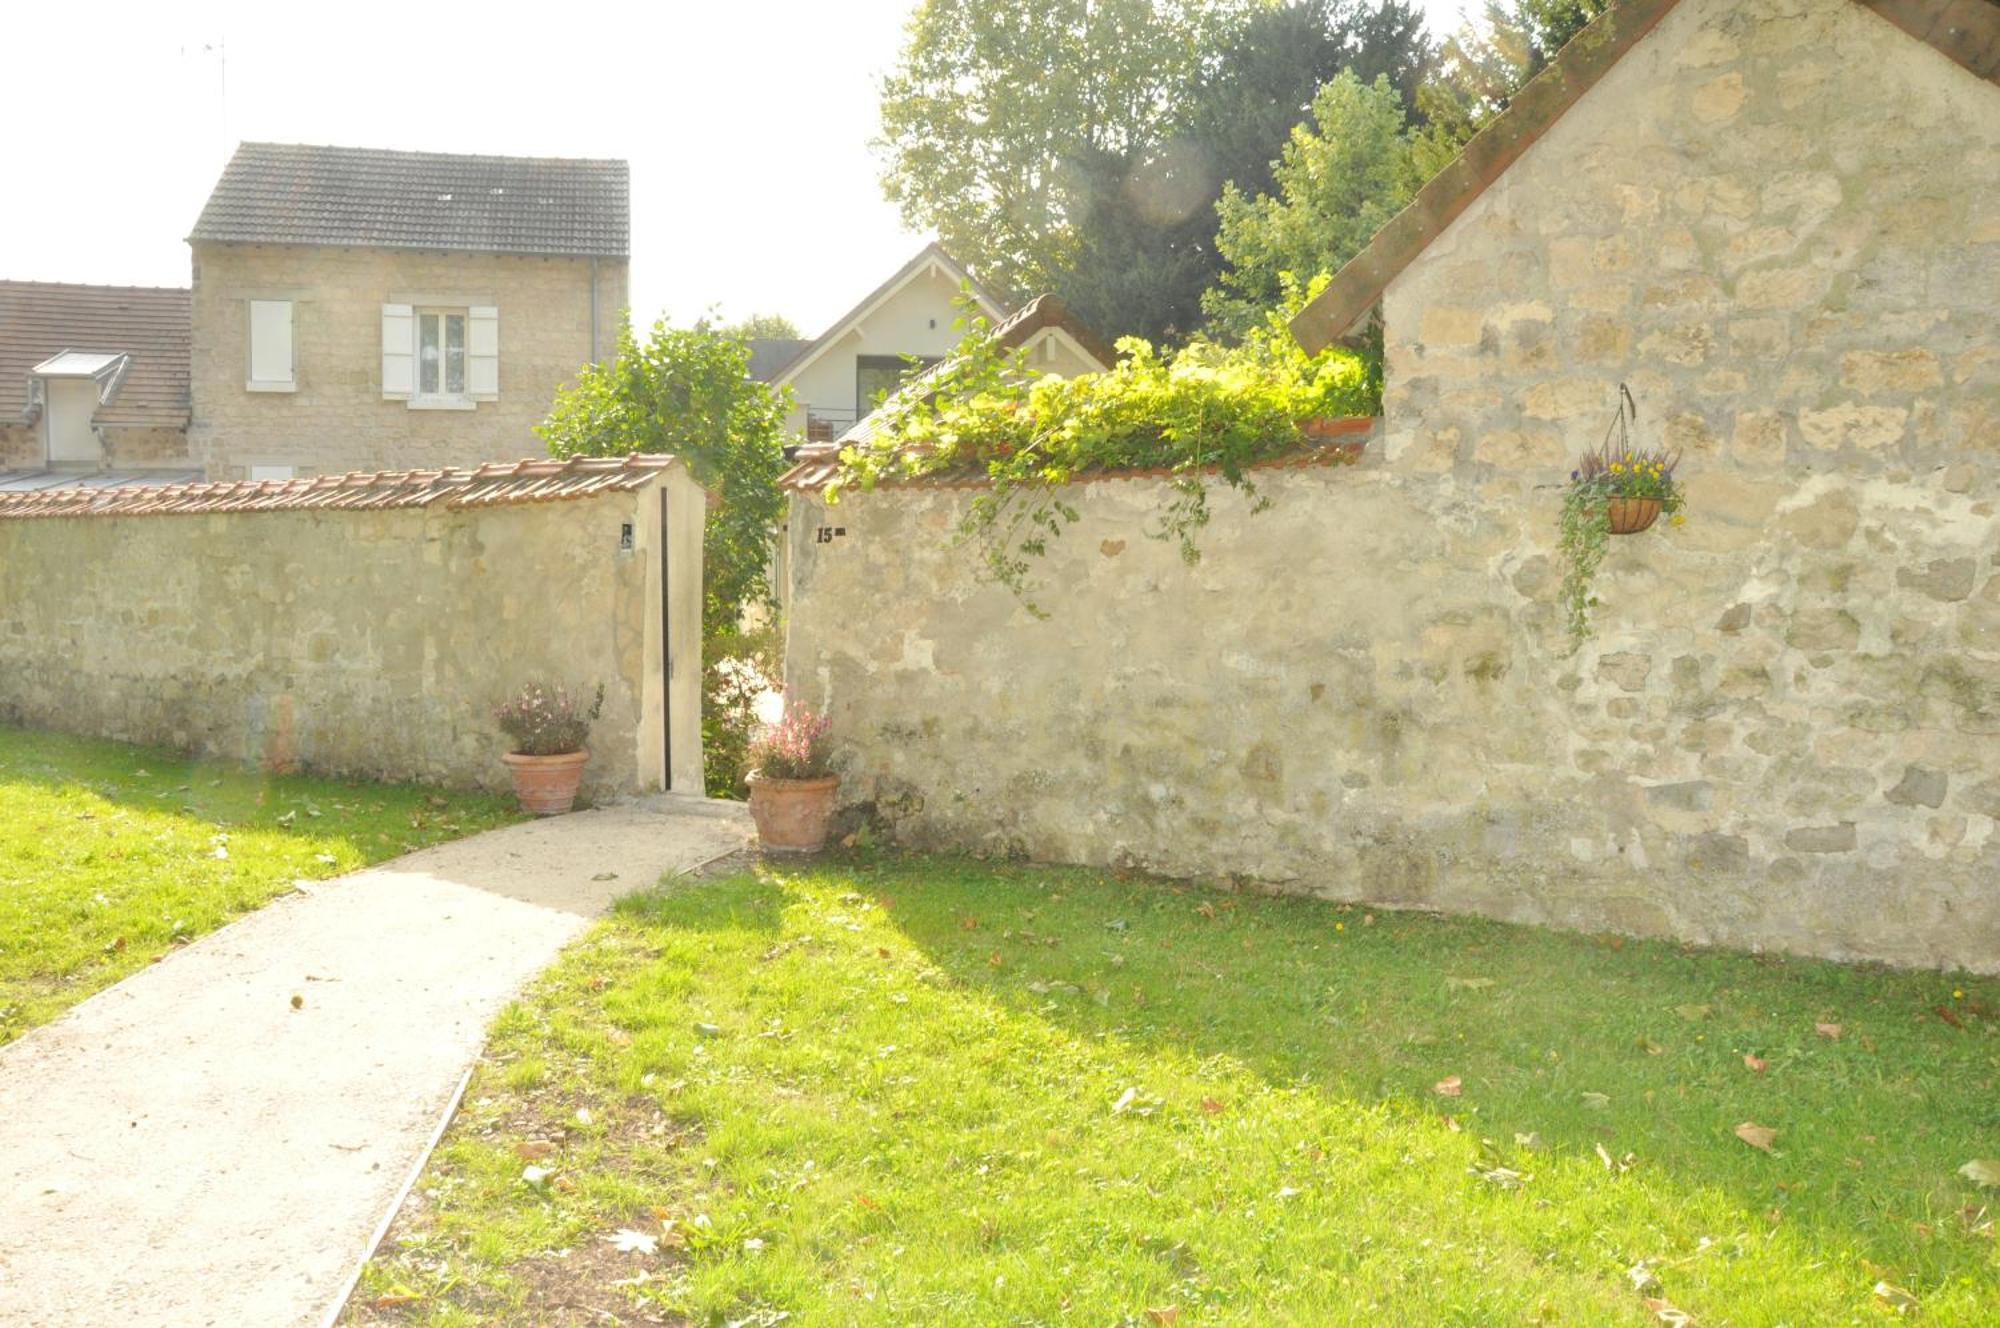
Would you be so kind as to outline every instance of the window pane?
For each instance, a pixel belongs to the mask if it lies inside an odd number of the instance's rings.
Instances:
[[[445,372],[446,392],[452,395],[463,395],[465,390],[466,344],[466,323],[463,315],[448,315],[444,317],[445,327]]]
[[[419,316],[419,394],[424,395],[437,395],[439,390],[440,371],[440,320],[438,315],[427,314]]]

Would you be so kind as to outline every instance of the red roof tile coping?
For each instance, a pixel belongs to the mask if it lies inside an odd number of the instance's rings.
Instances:
[[[1357,462],[1366,448],[1366,439],[1346,441],[1323,441],[1307,445],[1296,452],[1252,463],[1245,469],[1258,470],[1300,469]],[[803,459],[780,479],[781,487],[796,492],[821,490],[836,477],[840,468],[838,453],[824,453]],[[881,481],[877,489],[965,489],[986,487],[991,481],[982,474],[959,471],[947,474]],[[1178,473],[1173,467],[1132,467],[1095,470],[1076,475],[1069,483],[1084,484],[1108,481],[1166,478]],[[1322,440],[1335,440],[1358,434],[1372,433],[1381,421],[1376,417],[1346,417],[1316,421],[1312,436]],[[1204,474],[1219,473],[1219,466],[1203,467]]]
[[[0,519],[249,513],[312,510],[382,510],[432,507],[469,508],[556,501],[641,489],[681,462],[669,455],[634,455],[614,458],[526,459],[471,468],[366,472],[283,480],[206,482],[143,487],[49,489],[0,495]]]

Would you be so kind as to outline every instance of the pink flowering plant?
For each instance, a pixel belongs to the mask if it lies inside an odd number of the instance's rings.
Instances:
[[[797,780],[819,779],[831,774],[831,754],[828,739],[831,721],[788,698],[783,715],[777,723],[756,738],[751,745],[750,764],[758,776],[768,779]]]
[[[500,729],[511,739],[515,754],[533,756],[563,755],[583,750],[592,722],[600,715],[605,689],[600,683],[586,705],[582,693],[565,685],[536,681],[524,685],[515,695],[494,707],[493,716]]]

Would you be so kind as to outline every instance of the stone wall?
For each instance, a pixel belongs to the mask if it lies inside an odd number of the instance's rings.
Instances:
[[[912,488],[793,503],[790,684],[832,713],[848,771],[844,800],[907,842],[1253,881],[1321,895],[1828,956],[2000,971],[2000,430],[2000,193],[1973,185],[2000,177],[2000,91],[1848,0],[1684,0],[1388,288],[1385,429],[1360,467],[1271,475],[1266,513],[1224,494],[1193,569],[1143,533],[1169,496],[1156,480],[1107,480],[1074,490],[1081,517],[1041,568],[1046,623],[974,577],[971,554],[948,546],[965,492]],[[1684,450],[1688,524],[1615,540],[1599,581],[1597,636],[1572,656],[1556,600],[1555,526],[1571,458],[1601,439],[1621,380],[1638,394],[1641,440]]]
[[[1005,590],[976,584],[970,554],[948,541],[969,494],[929,488],[794,501],[788,682],[805,701],[830,709],[846,775],[842,802],[909,844],[1257,882],[1296,892],[1821,955],[2000,970],[2000,517],[1943,472],[1899,478],[1804,477],[1758,524],[1700,512],[1683,531],[1616,540],[1602,575],[1603,633],[1572,659],[1555,597],[1553,490],[1520,496],[1403,474],[1373,458],[1356,467],[1280,473],[1259,481],[1274,506],[1256,515],[1232,492],[1219,495],[1198,567],[1143,533],[1170,495],[1158,480],[1100,481],[1070,493],[1083,521],[1058,539],[1041,573],[1049,620],[1036,621]]]
[[[557,389],[592,359],[592,263],[586,259],[198,243],[193,246],[193,449],[211,479],[243,478],[252,464],[293,466],[300,474],[460,466],[540,455],[546,450],[532,429],[546,417]],[[413,409],[408,401],[383,399],[381,308],[384,303],[497,306],[499,313],[499,394],[466,410]],[[292,299],[296,392],[248,391],[248,305],[250,299]],[[596,355],[612,358],[628,301],[626,264],[597,260]]]
[[[675,659],[698,660],[702,491],[678,471],[633,493],[477,508],[0,519],[0,720],[188,750],[282,768],[499,788],[508,782],[489,706],[530,678],[606,684],[605,710],[593,734],[585,788],[599,795],[661,785],[668,701],[662,660],[661,485],[672,491],[674,601],[691,607],[674,621]],[[698,666],[675,671],[674,787],[701,789]],[[633,548],[620,549],[625,524],[634,525]]]
[[[45,449],[39,424],[19,423],[0,423],[0,468],[35,468],[43,464]]]
[[[105,469],[192,468],[186,430],[177,428],[99,427],[98,433],[103,445]],[[39,422],[0,425],[0,468],[38,469],[45,465],[45,446]]]
[[[1649,421],[1648,436],[1686,452],[1698,504],[1765,510],[1804,472],[1958,461],[2000,452],[2000,346],[1992,312],[2000,301],[2000,189],[1977,186],[2000,178],[2000,90],[1851,0],[1683,0],[1388,287],[1384,303],[1389,377],[1387,450],[1398,465],[1536,484],[1563,477],[1574,454],[1600,439],[1618,381],[1628,381]]]

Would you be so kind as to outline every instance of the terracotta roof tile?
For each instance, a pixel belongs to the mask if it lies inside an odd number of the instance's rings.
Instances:
[[[99,406],[93,418],[97,424],[183,429],[189,421],[191,297],[188,289],[84,285],[0,280],[0,423],[17,423],[25,416],[30,369],[64,350],[131,355],[130,366],[111,400]]]
[[[629,253],[629,166],[623,160],[503,157],[248,142],[241,144],[211,194],[188,239],[195,241],[394,248],[626,259]]]
[[[637,455],[616,458],[532,459],[460,469],[365,472],[286,480],[188,483],[146,487],[45,489],[19,493],[0,493],[0,519],[240,513],[316,510],[376,510],[432,507],[467,508],[555,501],[640,489],[680,462],[667,455]]]

